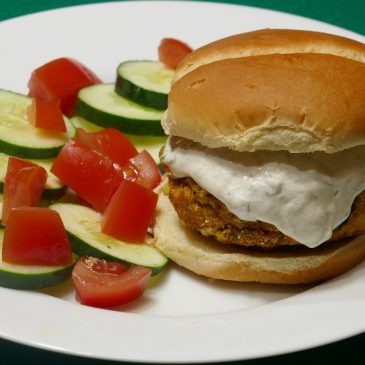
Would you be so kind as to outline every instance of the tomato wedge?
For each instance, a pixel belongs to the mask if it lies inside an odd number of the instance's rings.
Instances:
[[[109,262],[100,259],[89,257],[83,257],[78,260],[73,270],[72,277],[76,290],[76,297],[82,304],[97,307],[111,307],[127,303],[134,300],[142,295],[149,280],[151,275],[151,270],[140,266],[132,265],[116,262]]]
[[[107,206],[112,195],[120,184],[123,179],[120,169],[110,159],[106,159],[95,151],[90,150],[81,144],[73,140],[69,140],[59,154],[52,165],[51,172],[60,179],[83,199],[99,212],[103,212]]]
[[[5,230],[3,243],[2,256],[3,261],[14,264],[31,265],[66,265],[72,262],[72,258],[71,247],[64,227],[58,212],[48,208],[32,207],[20,207],[11,210]]]
[[[128,180],[124,180],[112,197],[101,219],[102,232],[121,240],[129,242],[139,243],[144,241],[148,228],[152,223],[158,198],[158,195],[151,190]]]
[[[129,139],[128,137],[121,132],[113,128],[107,128],[95,133],[89,133],[78,127],[75,140],[92,150],[99,153],[103,156],[110,159],[121,167],[128,162],[127,161],[138,153],[133,143]]]
[[[78,91],[82,88],[94,84],[101,83],[101,80],[88,68],[76,60],[68,58],[59,58],[45,64],[33,71],[30,79],[28,83],[29,91],[29,96],[35,97],[47,101],[52,100],[56,100],[59,102],[62,112],[68,116],[73,115]]]
[[[158,48],[158,56],[160,61],[172,69],[176,69],[177,65],[187,55],[192,52],[192,48],[185,43],[177,39],[171,38],[162,39]]]
[[[27,108],[27,113],[29,121],[34,127],[48,130],[58,132],[66,132],[66,127],[62,112],[56,100],[44,101],[40,99],[33,98],[31,105]]]
[[[159,169],[157,165],[151,155],[145,150],[144,150],[138,154],[130,159],[127,164],[123,168],[123,175],[125,180],[133,181],[134,182],[149,189],[153,189],[158,186],[161,181],[161,174]]]
[[[11,209],[23,206],[34,206],[38,204],[44,189],[47,178],[47,173],[45,169],[31,162],[15,157],[9,157],[3,192],[2,224],[6,225]]]

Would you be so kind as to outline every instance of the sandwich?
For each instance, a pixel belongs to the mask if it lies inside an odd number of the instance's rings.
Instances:
[[[318,282],[345,272],[365,259],[365,44],[350,39],[323,33],[294,30],[266,29],[237,35],[222,39],[197,49],[181,61],[177,68],[168,99],[168,108],[162,121],[163,130],[169,137],[161,152],[161,160],[168,174],[168,181],[159,198],[154,229],[155,245],[175,263],[204,277],[233,281],[290,284]]]

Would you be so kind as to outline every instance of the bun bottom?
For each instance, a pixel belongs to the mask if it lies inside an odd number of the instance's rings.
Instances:
[[[348,270],[365,258],[365,235],[351,239],[345,239],[320,246],[314,249],[310,249],[303,246],[282,248],[271,251],[262,251],[250,249],[234,245],[223,245],[192,230],[181,225],[178,217],[172,205],[167,197],[161,192],[159,199],[156,214],[156,220],[154,228],[155,246],[174,262],[183,267],[197,274],[212,278],[232,281],[286,284],[297,284],[317,282],[336,276]]]

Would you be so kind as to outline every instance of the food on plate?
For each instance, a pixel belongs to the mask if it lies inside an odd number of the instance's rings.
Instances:
[[[34,127],[29,121],[27,114],[27,110],[32,102],[32,98],[13,92],[0,89],[0,152],[10,155],[30,159],[47,159],[56,157],[63,146],[69,138],[73,138],[76,132],[75,128],[68,119],[64,117],[65,124],[67,129],[67,133],[61,133],[48,131],[46,132]]]
[[[97,76],[88,68],[76,60],[69,58],[58,58],[43,65],[34,70],[28,82],[29,96],[41,99],[45,101],[49,101],[54,100],[58,102],[62,111],[65,115],[70,116],[74,114],[77,95],[80,89],[90,85],[101,83],[101,79]]]
[[[49,208],[43,207],[35,207],[23,206],[11,209],[4,233],[2,252],[2,260],[8,263],[28,265],[56,265],[60,266],[72,264],[72,256],[71,247],[61,218],[58,212]]]
[[[9,263],[2,261],[2,248],[3,244],[4,230],[0,228],[0,286],[15,289],[36,289],[50,287],[65,281],[69,278],[72,272],[74,265],[78,258],[75,254],[72,257],[72,262],[67,265],[28,265]]]
[[[11,212],[15,208],[26,206],[37,206],[43,193],[47,179],[47,173],[45,169],[32,162],[15,157],[9,156],[4,184],[3,195],[2,216],[1,223],[3,226],[7,226],[7,221]]]
[[[168,260],[160,251],[151,245],[150,227],[153,221],[157,195],[153,190],[161,182],[161,173],[156,162],[158,150],[165,141],[160,122],[163,111],[141,105],[115,93],[115,84],[103,84],[96,75],[79,62],[68,58],[61,58],[49,62],[33,71],[29,84],[29,96],[0,89],[0,190],[5,194],[0,196],[0,213],[5,230],[0,230],[0,286],[19,289],[45,288],[69,279],[72,272],[79,301],[87,305],[107,307],[123,304],[142,295],[151,275],[157,275],[166,265]],[[164,84],[163,97],[167,95],[166,87],[174,73],[159,62],[147,61],[131,61],[125,63],[141,65],[128,71],[128,78],[136,82],[141,79],[151,79],[149,86]],[[80,115],[75,115],[76,96],[86,91],[91,105],[88,110],[96,109],[98,125]],[[123,125],[137,135],[127,135],[121,132]],[[111,121],[116,128],[103,128]],[[89,92],[90,88],[96,86],[97,93]],[[100,101],[100,90],[106,91]],[[74,116],[68,119],[62,112]],[[125,225],[118,224],[121,216]],[[103,291],[97,284],[102,281]],[[115,103],[110,110],[110,100]],[[147,95],[154,90],[146,90]]]
[[[58,212],[60,215],[70,240],[73,252],[80,256],[90,256],[115,262],[123,262],[146,267],[152,270],[152,275],[158,274],[166,265],[168,260],[162,253],[147,242],[135,244],[122,241],[101,232],[100,225],[101,215],[92,208],[78,204],[64,203],[61,202],[50,205],[50,208]]]
[[[77,128],[77,133],[75,140],[88,148],[93,150],[106,158],[108,158],[120,166],[124,166],[130,158],[134,157],[138,153],[136,148],[132,142],[124,134],[117,130],[112,128],[108,128],[95,132],[87,132],[81,128]]]
[[[326,279],[350,269],[365,257],[364,187],[365,183],[365,44],[334,35],[307,31],[266,29],[237,35],[214,42],[192,52],[179,63],[169,95],[168,109],[162,122],[165,132],[170,136],[163,150],[161,159],[169,174],[169,182],[159,200],[154,230],[156,247],[178,264],[204,276],[226,280],[274,283],[307,283]]]
[[[115,87],[115,92],[119,95],[141,105],[159,110],[165,110],[167,107],[167,95],[170,89],[171,82],[175,71],[169,68],[161,62],[144,60],[142,61],[127,61],[120,64],[117,70],[117,77]]]
[[[115,85],[109,83],[87,86],[79,92],[76,107],[76,111],[77,115],[95,124],[105,128],[115,128],[125,133],[136,135],[159,136],[164,135],[160,122],[164,111],[154,109],[137,104],[119,95],[115,91]]]
[[[101,222],[101,231],[106,234],[127,242],[141,243],[145,241],[148,229],[152,224],[158,197],[158,195],[150,189],[141,185],[136,182],[130,181],[125,179],[119,186],[113,195],[103,215]]]
[[[37,128],[41,128],[41,129],[59,132],[63,133],[67,131],[64,120],[62,112],[57,101],[53,100],[45,101],[41,99],[33,98],[31,104],[27,110],[27,115],[30,123]]]
[[[42,195],[41,199],[46,201],[52,200],[56,200],[60,198],[65,194],[66,190],[66,186],[54,175],[50,171],[51,166],[52,168],[53,159],[43,159],[41,160],[27,160],[45,169],[47,173],[47,180]],[[6,174],[9,160],[12,157],[4,153],[0,153],[0,194],[4,194],[4,187]]]
[[[151,275],[151,270],[141,266],[132,265],[128,265],[118,262],[112,262],[90,257],[83,257],[77,262],[73,271],[72,276],[76,291],[76,298],[83,304],[98,307],[109,307],[121,305],[136,299],[142,295],[146,287]]]
[[[128,134],[126,135],[133,144],[138,147],[138,150],[142,150],[147,149],[155,161],[159,164],[159,152],[161,147],[166,141],[166,136],[134,135]],[[100,131],[104,129],[104,128],[97,125],[79,116],[76,116],[70,119],[76,128],[80,128],[87,132],[91,133]]]
[[[180,40],[173,38],[163,38],[160,43],[158,50],[158,54],[160,62],[164,63],[164,64],[172,69],[176,69],[180,61],[186,57],[186,56],[192,52],[192,48],[188,45]]]
[[[141,150],[147,149],[156,162],[159,161],[158,152],[167,139],[161,127],[161,120],[163,113],[162,104],[166,105],[167,95],[174,72],[158,61],[135,60],[122,62],[117,69],[117,76],[115,84],[103,84],[96,87],[85,88],[79,95],[77,103],[77,114],[71,120],[75,127],[81,128],[87,132],[96,132],[106,128],[115,128],[127,134],[128,138]]]
[[[127,163],[123,167],[123,175],[124,179],[135,182],[143,186],[148,189],[153,189],[157,187],[161,181],[161,173],[157,165],[148,151],[144,150],[129,159]]]
[[[95,209],[102,213],[106,208],[112,195],[123,179],[121,172],[111,159],[105,158],[97,152],[74,140],[69,140],[63,148],[55,160],[50,171],[55,175]]]

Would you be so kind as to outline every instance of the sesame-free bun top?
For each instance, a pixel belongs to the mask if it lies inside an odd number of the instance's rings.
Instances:
[[[309,53],[331,54],[361,62],[365,62],[365,53],[364,44],[354,40],[330,34],[312,31],[281,29],[263,29],[254,31],[243,33],[217,40],[197,49],[182,60],[178,66],[175,74],[174,81],[180,78],[185,74],[202,65],[228,58],[235,58],[274,54]]]
[[[179,64],[169,96],[168,109],[162,122],[166,133],[197,141],[209,147],[227,147],[240,151],[271,150],[287,150],[291,152],[307,152],[322,151],[331,153],[365,143],[365,44],[345,38],[327,34],[305,31],[268,29],[233,36],[212,43],[194,51]]]

